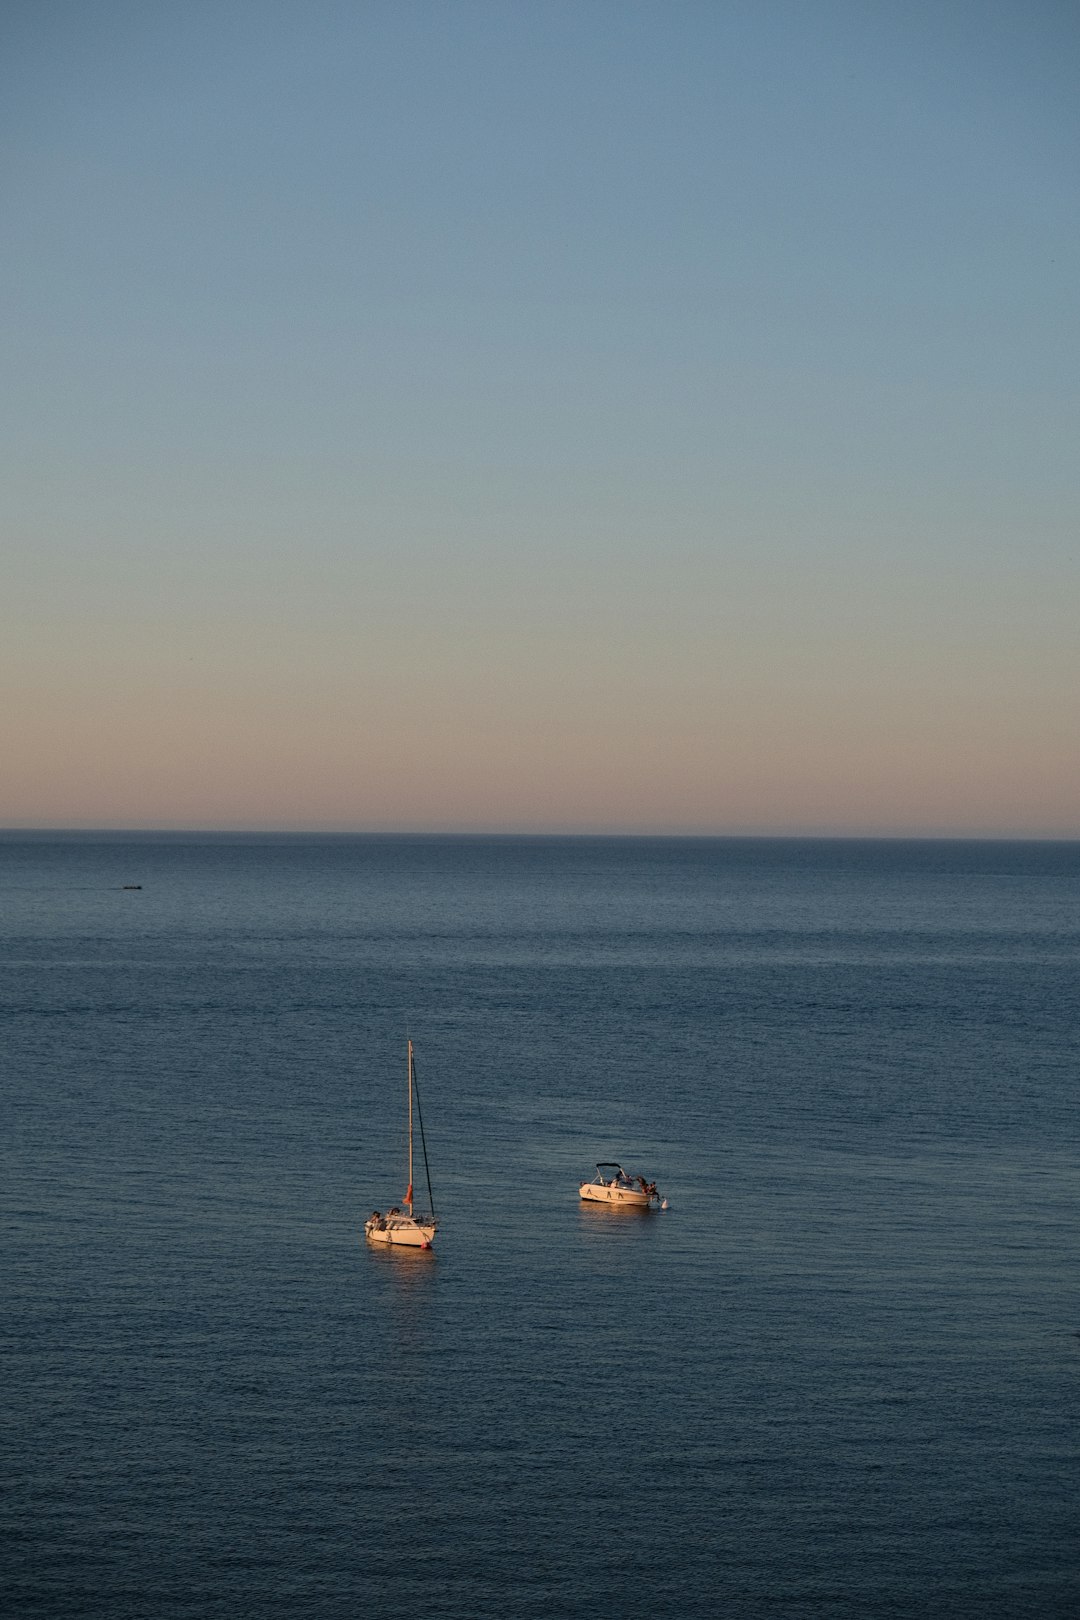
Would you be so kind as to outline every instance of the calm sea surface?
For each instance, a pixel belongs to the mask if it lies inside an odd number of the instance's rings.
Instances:
[[[3,1310],[0,1320],[0,1599],[13,1620],[238,1620],[616,1617],[1071,1617],[1080,1614],[1080,1155],[1077,1138],[1080,844],[24,836],[0,838]],[[414,1038],[440,1230],[434,1255],[366,1247],[363,1217],[404,1196],[406,1035]],[[582,1207],[576,1184],[608,1157],[655,1177],[672,1208],[646,1216]]]

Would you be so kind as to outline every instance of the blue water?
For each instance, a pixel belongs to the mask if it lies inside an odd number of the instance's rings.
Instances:
[[[514,1617],[1073,1617],[1080,1613],[1080,1186],[1076,1121],[1080,845],[776,841],[39,837],[0,837],[4,1284],[0,1363],[4,1436],[0,1598],[16,1619],[179,1620]],[[440,1232],[433,1256],[368,1249],[361,1222],[404,1194],[405,1035],[415,1041]],[[671,1210],[642,1217],[581,1206],[576,1183],[612,1156],[656,1178]]]

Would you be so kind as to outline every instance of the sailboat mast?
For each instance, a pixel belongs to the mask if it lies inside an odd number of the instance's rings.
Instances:
[[[408,1043],[408,1201],[408,1212],[413,1213],[413,1043]]]

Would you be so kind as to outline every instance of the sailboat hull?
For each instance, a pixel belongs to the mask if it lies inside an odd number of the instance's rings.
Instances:
[[[365,1233],[369,1241],[390,1245],[398,1245],[421,1248],[431,1248],[438,1227],[434,1221],[422,1221],[403,1215],[386,1217],[380,1221],[369,1220],[365,1226]]]

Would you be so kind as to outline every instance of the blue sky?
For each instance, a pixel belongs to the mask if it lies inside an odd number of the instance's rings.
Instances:
[[[1080,15],[1068,4],[121,4],[8,7],[0,24],[5,415],[2,520],[0,824],[274,826],[635,831],[1080,834],[1076,397]]]

